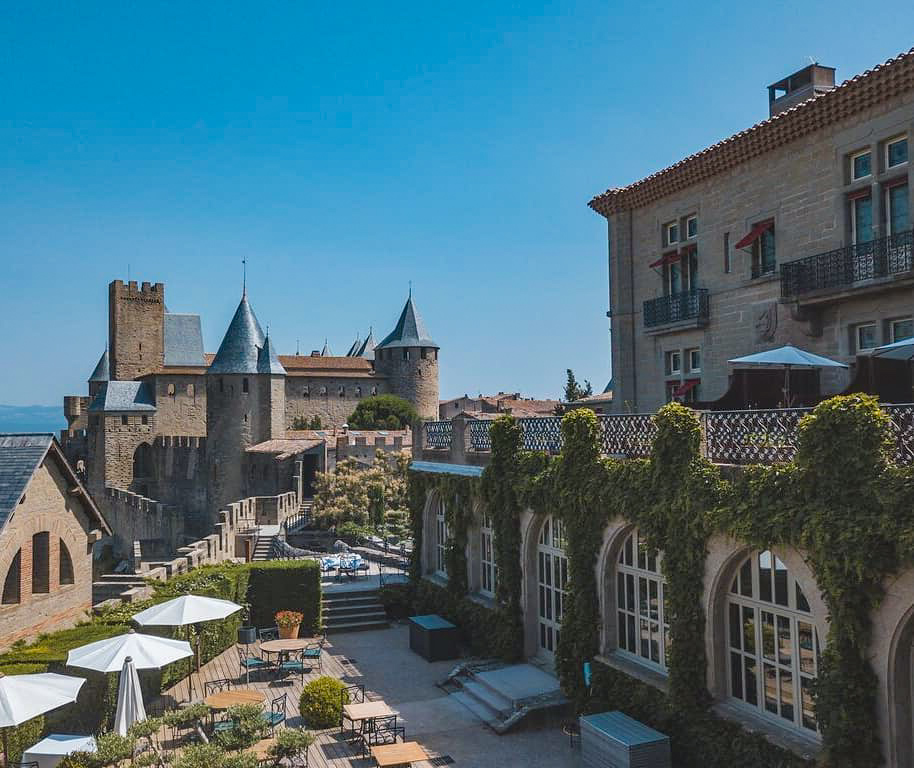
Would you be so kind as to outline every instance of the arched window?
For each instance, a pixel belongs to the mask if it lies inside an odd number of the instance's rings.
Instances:
[[[327,387],[325,386],[321,386],[320,389],[319,393],[322,397],[327,395]]]
[[[2,596],[2,605],[20,604],[21,594],[21,548],[15,555],[5,578]]]
[[[378,390],[377,386],[372,386],[371,390],[370,392],[371,396],[375,396],[378,394]]]
[[[787,724],[812,731],[817,730],[812,689],[817,673],[819,651],[817,634],[808,602],[801,588],[778,557],[768,550],[747,556],[734,578],[728,598],[728,653],[729,691],[731,696]]]
[[[343,386],[339,386],[338,389],[338,395],[341,399],[345,397],[345,387]]]
[[[362,390],[361,386],[356,386],[355,389],[355,397],[357,398],[361,398],[362,394]]]
[[[566,542],[563,522],[551,516],[546,519],[541,530],[537,550],[538,608],[539,646],[540,651],[551,657],[558,645],[563,614],[564,600],[568,577],[568,562],[565,553]]]
[[[42,532],[32,535],[32,594],[50,593],[50,565],[49,532]]]
[[[168,383],[167,386],[167,392],[168,396],[170,396],[174,397],[176,393],[176,388],[174,383]]]
[[[71,585],[75,583],[75,577],[72,559],[64,541],[60,538],[59,547],[59,583],[62,585]]]
[[[435,559],[435,572],[443,577],[447,577],[447,564],[446,553],[449,534],[446,518],[446,511],[444,502],[439,500],[436,510],[436,536]]]
[[[186,386],[186,392],[187,396],[191,398],[195,398],[195,385],[191,383]]]
[[[481,576],[480,592],[484,595],[494,598],[496,590],[497,568],[495,563],[493,522],[489,513],[484,511],[480,530],[481,538],[480,544]]]
[[[665,582],[661,572],[661,555],[648,549],[645,541],[636,529],[626,539],[619,553],[616,582],[617,592],[617,628],[618,648],[666,669],[668,663],[669,641],[669,630],[665,599]]]
[[[306,385],[303,389],[303,397],[305,398],[309,398],[310,396],[310,386]]]

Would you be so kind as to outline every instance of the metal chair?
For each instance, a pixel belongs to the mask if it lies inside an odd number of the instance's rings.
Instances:
[[[360,684],[351,684],[340,690],[341,717],[340,718],[340,733],[343,733],[344,718],[342,707],[347,704],[364,703],[365,699],[365,692],[364,685]],[[356,736],[358,735],[353,728],[353,735]]]
[[[258,635],[260,642],[275,640],[279,640],[279,629],[277,625],[273,627],[258,629]]]
[[[280,674],[299,674],[303,680],[304,674],[306,669],[306,665],[304,659],[304,651],[298,655],[298,656],[281,661],[278,668]]]
[[[244,671],[247,680],[251,671],[255,672],[272,668],[272,663],[260,657],[249,655],[243,647],[237,647],[240,668]]]
[[[205,695],[209,695],[218,692],[230,690],[234,687],[236,681],[226,678],[207,681],[204,682],[204,689]]]
[[[323,648],[326,642],[326,633],[324,633],[320,640],[316,642],[310,643],[306,646],[302,653],[302,661],[312,662],[316,661],[318,670],[322,672],[322,654]]]
[[[286,721],[287,713],[287,701],[288,695],[285,693],[273,699],[271,703],[270,713],[264,712],[263,716],[269,725],[272,735],[276,727]]]
[[[397,724],[397,714],[374,718],[366,721],[367,727],[363,729],[362,739],[363,755],[368,756],[371,746],[396,743],[398,735],[404,744],[406,741],[405,726]]]

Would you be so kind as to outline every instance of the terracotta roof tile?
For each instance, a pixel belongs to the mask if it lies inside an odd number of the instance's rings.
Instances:
[[[914,48],[844,82],[832,90],[795,106],[625,187],[609,189],[589,200],[589,207],[604,216],[622,211],[641,207],[691,186],[798,139],[914,89]]]

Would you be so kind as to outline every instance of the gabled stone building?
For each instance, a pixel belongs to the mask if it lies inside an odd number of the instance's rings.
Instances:
[[[66,459],[58,443],[51,434],[0,434],[0,576],[3,580],[0,604],[0,647],[6,647],[17,640],[72,624],[85,617],[91,607],[93,572],[93,544],[103,536],[110,535],[110,528]]]

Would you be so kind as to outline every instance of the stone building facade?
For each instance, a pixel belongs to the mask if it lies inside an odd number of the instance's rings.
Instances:
[[[88,381],[88,395],[74,395],[64,398],[68,427],[60,436],[65,453],[86,479],[87,486],[102,509],[121,498],[111,490],[134,494],[136,504],[120,503],[112,518],[120,529],[114,539],[116,550],[126,556],[133,533],[151,538],[145,525],[127,525],[127,510],[161,505],[182,515],[182,525],[167,526],[175,535],[162,537],[161,547],[179,546],[182,537],[206,535],[228,505],[242,498],[308,489],[307,477],[326,467],[309,445],[275,454],[249,449],[286,438],[286,432],[301,420],[319,419],[324,428],[342,427],[361,399],[390,392],[410,400],[423,416],[434,418],[438,401],[438,347],[427,332],[410,295],[392,332],[376,347],[372,336],[353,344],[346,356],[331,356],[329,349],[310,355],[278,355],[272,340],[263,333],[245,292],[216,354],[205,353],[200,316],[166,311],[164,284],[114,281],[109,285],[109,337],[107,347]],[[259,463],[274,460],[278,465],[265,473]]]
[[[0,647],[5,648],[17,640],[73,624],[84,618],[91,607],[93,574],[93,544],[112,531],[67,461],[57,441],[49,434],[0,435],[0,577],[4,578],[0,605]]]
[[[611,189],[591,199],[590,206],[607,219],[615,411],[650,411],[672,398],[708,404],[723,398],[731,385],[731,359],[788,344],[849,364],[849,370],[822,376],[821,395],[842,392],[860,372],[859,355],[866,356],[874,347],[914,335],[914,264],[911,239],[912,205],[908,143],[914,129],[914,53],[909,52],[835,87],[834,71],[814,64],[773,87],[771,118],[629,186]]]

